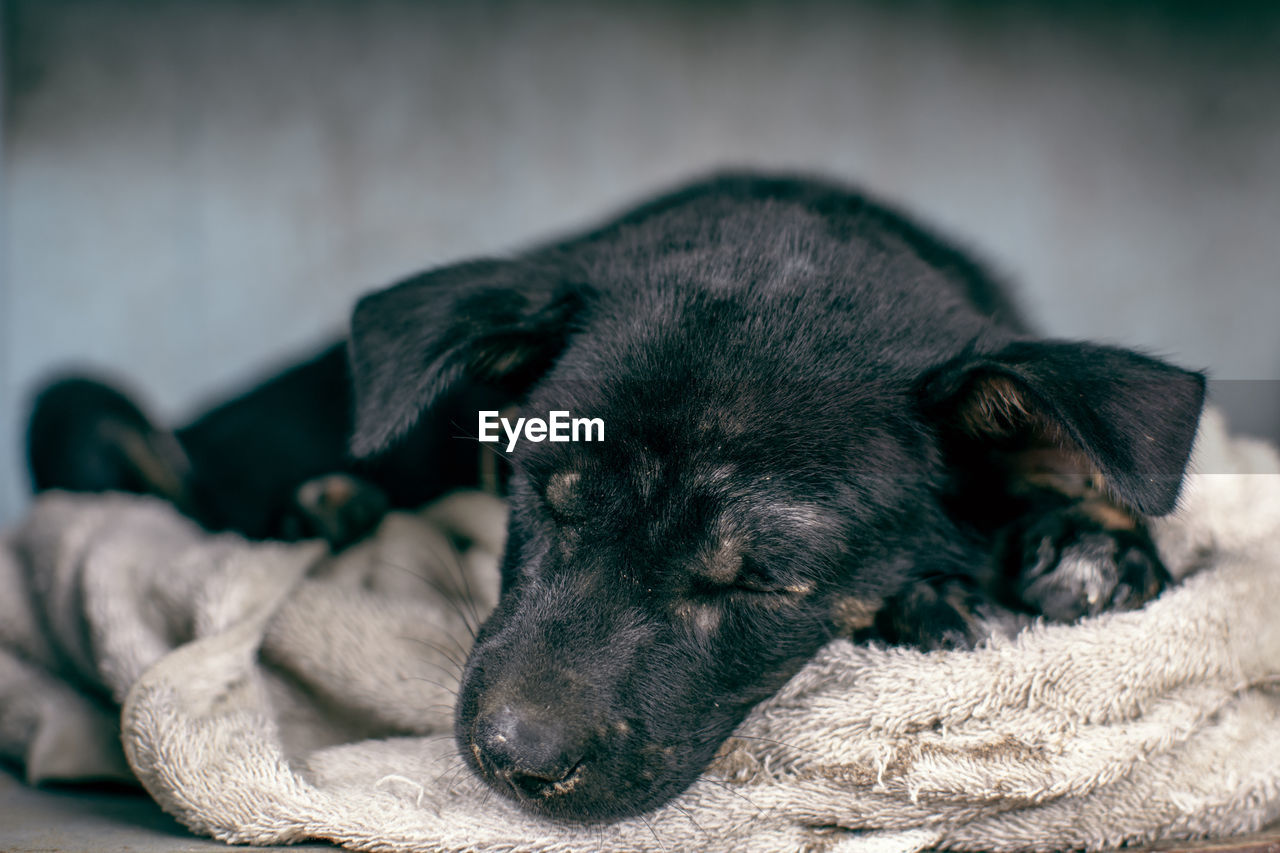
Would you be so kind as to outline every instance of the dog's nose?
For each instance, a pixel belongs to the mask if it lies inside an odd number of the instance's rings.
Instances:
[[[561,721],[548,712],[504,704],[491,713],[477,718],[473,731],[473,743],[481,763],[521,795],[527,797],[547,797],[566,792],[573,777],[580,766],[584,750]]]

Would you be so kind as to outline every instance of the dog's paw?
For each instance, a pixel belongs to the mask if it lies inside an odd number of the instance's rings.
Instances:
[[[891,643],[912,646],[926,650],[955,649],[972,649],[990,634],[979,618],[979,612],[986,600],[969,584],[954,577],[916,583],[888,601],[875,617],[875,629],[880,636]]]
[[[346,474],[331,474],[305,481],[295,492],[290,508],[285,517],[284,532],[287,538],[323,538],[335,552],[354,543],[373,531],[389,509],[389,501],[381,489],[357,477]]]
[[[1138,523],[1130,529],[1112,529],[1078,506],[1068,506],[1046,513],[1026,528],[1019,539],[1021,566],[1016,579],[1016,594],[1025,606],[1053,621],[1067,622],[1106,611],[1137,609],[1156,597],[1172,582],[1145,527]]]

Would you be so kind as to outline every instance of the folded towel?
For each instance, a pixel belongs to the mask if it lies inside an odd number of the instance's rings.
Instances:
[[[452,740],[451,713],[458,672],[476,623],[495,601],[504,516],[502,502],[480,493],[457,493],[417,514],[392,514],[369,541],[332,558],[318,542],[284,545],[204,533],[166,505],[140,497],[47,494],[0,543],[0,755],[23,764],[29,781],[136,778],[166,810],[195,831],[229,841],[263,844],[325,839],[359,850],[828,850],[853,851],[1102,849],[1125,843],[1253,831],[1280,816],[1280,460],[1262,443],[1230,438],[1212,411],[1204,419],[1178,514],[1156,522],[1156,537],[1167,564],[1181,583],[1139,612],[1105,614],[1070,626],[1036,624],[1011,638],[997,635],[976,651],[932,652],[832,642],[775,697],[757,707],[691,790],[653,814],[605,826],[560,825],[525,814],[469,776]]]

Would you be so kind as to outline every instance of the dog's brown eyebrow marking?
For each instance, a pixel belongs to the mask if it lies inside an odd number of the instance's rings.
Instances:
[[[883,605],[881,601],[871,598],[852,596],[845,596],[834,600],[831,611],[833,621],[836,627],[847,635],[851,635],[860,630],[868,628],[874,623],[876,614]]]
[[[581,472],[576,470],[558,471],[549,478],[544,491],[547,501],[556,512],[565,515],[573,515],[579,502],[578,487],[582,478]]]
[[[703,558],[699,566],[699,575],[717,584],[729,584],[738,578],[742,567],[742,543],[738,537],[732,535],[720,536],[713,548]]]
[[[716,631],[719,627],[723,614],[721,610],[704,604],[698,604],[691,602],[684,602],[676,606],[675,613],[677,617],[691,625],[698,634],[705,637]]]

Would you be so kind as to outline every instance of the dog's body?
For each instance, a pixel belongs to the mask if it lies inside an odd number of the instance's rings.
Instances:
[[[811,180],[727,174],[660,198],[587,235],[506,260],[476,261],[425,274],[362,300],[354,315],[349,363],[355,390],[354,451],[377,460],[360,470],[401,503],[425,498],[450,483],[414,479],[442,435],[475,435],[477,401],[510,400],[529,418],[562,409],[604,421],[605,442],[520,442],[510,455],[510,523],[499,606],[480,631],[458,691],[457,738],[472,767],[499,790],[545,815],[594,821],[647,810],[678,794],[699,774],[750,707],[774,691],[832,636],[873,636],[931,646],[968,644],[976,639],[975,607],[995,604],[1061,619],[1146,602],[1166,581],[1139,517],[1173,508],[1203,399],[1203,378],[1123,349],[1032,339],[992,280],[966,258],[904,219],[840,187]],[[293,484],[327,470],[318,464],[291,467]],[[326,432],[324,465],[334,465],[336,439]],[[224,422],[252,431],[254,418],[224,415]],[[296,403],[276,423],[298,423]]]
[[[170,501],[211,531],[231,530],[259,539],[325,538],[335,547],[345,546],[368,532],[387,507],[414,508],[457,487],[480,485],[477,449],[471,443],[460,453],[455,425],[466,410],[473,428],[476,409],[504,403],[502,393],[473,383],[443,403],[439,418],[424,420],[412,437],[374,460],[355,460],[349,451],[353,405],[345,342],[329,347],[173,432],[158,428],[127,395],[97,380],[73,376],[50,383],[38,395],[28,429],[28,452],[34,489],[62,488],[78,491],[118,490],[153,494]]]

